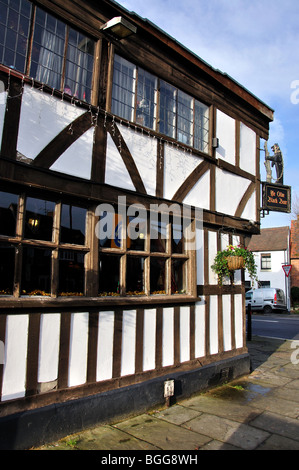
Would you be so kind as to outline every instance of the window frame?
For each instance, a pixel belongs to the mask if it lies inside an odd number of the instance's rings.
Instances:
[[[261,253],[261,259],[260,257],[261,265],[261,271],[271,271],[271,263],[272,259],[271,257],[271,253]]]
[[[121,248],[101,247],[96,234],[96,225],[98,218],[96,212],[99,202],[87,200],[71,199],[66,195],[58,196],[49,191],[26,189],[3,188],[2,191],[18,197],[15,235],[0,235],[0,242],[2,249],[6,246],[14,249],[14,267],[12,292],[8,293],[0,290],[0,306],[34,305],[63,305],[67,302],[92,304],[103,303],[125,305],[129,299],[135,303],[161,303],[193,302],[197,300],[196,284],[194,276],[196,259],[194,249],[187,249],[180,252],[174,252],[171,247],[172,227],[173,221],[170,214],[166,229],[165,251],[151,248],[150,227],[150,211],[147,209],[147,228],[144,243],[144,249],[133,249],[131,245],[127,245],[127,238],[123,238],[123,242]],[[23,252],[24,248],[29,249],[51,250],[50,273],[50,292],[42,292],[32,283],[32,292],[22,292],[22,266]],[[48,240],[25,238],[24,226],[26,217],[26,197],[55,202],[55,207],[53,216],[52,239]],[[59,267],[60,255],[62,251],[75,253],[84,256],[84,292],[67,292],[61,293],[59,287]],[[64,204],[79,207],[86,209],[86,225],[85,244],[61,243],[60,236],[62,228],[61,211]],[[120,289],[118,295],[100,295],[99,286],[99,254],[119,257],[119,265]],[[132,259],[144,259],[145,287],[144,292],[128,293],[126,282],[126,264],[129,256]],[[150,281],[150,261],[163,261],[165,268],[165,292],[152,289]],[[179,293],[171,291],[171,265],[173,261],[184,263],[182,274],[185,283],[184,290]],[[195,220],[191,220],[189,228],[194,232]],[[122,230],[126,230],[128,226],[124,225]]]
[[[125,119],[152,131],[163,134],[185,146],[191,147],[200,152],[210,155],[211,153],[210,143],[211,123],[211,105],[200,101],[183,90],[146,70],[146,69],[124,58],[116,52],[114,55],[111,90],[110,111],[121,120]],[[150,76],[156,81],[157,87],[155,95],[155,101],[153,104],[155,111],[153,118],[154,126],[147,126],[138,121],[138,107],[137,102],[138,98],[139,76],[139,71]],[[133,71],[134,87],[126,92],[132,94],[132,104],[130,117],[120,112],[121,99],[117,99],[116,87],[121,88],[120,84],[115,80],[116,74],[116,63],[126,63]],[[191,104],[190,110],[191,118],[184,117],[183,106],[183,100],[189,100]],[[172,110],[166,106],[172,99]],[[171,112],[171,122],[166,118]],[[189,126],[189,133],[183,130]],[[196,116],[199,116],[200,120],[196,121]],[[183,135],[179,138],[179,133]]]
[[[37,5],[30,0],[27,0],[30,5],[30,9],[28,35],[16,34],[22,38],[25,38],[26,44],[26,49],[24,61],[24,67],[21,71],[16,65],[16,57],[19,55],[17,42],[15,42],[14,51],[10,48],[8,43],[3,44],[3,64],[8,67],[12,66],[16,71],[30,77],[35,80],[61,92],[68,94],[88,103],[92,103],[94,92],[93,88],[94,84],[93,80],[96,71],[97,55],[97,41],[88,34],[76,26],[71,25],[63,18],[48,10],[41,5]],[[62,64],[57,71],[57,75],[59,78],[59,86],[55,86],[46,79],[44,80],[37,77],[36,72],[32,73],[32,68],[35,63],[39,66],[42,74],[46,74],[44,65],[34,61],[35,41],[35,32],[38,27],[42,28],[42,26],[37,24],[37,13],[39,12],[46,17],[54,20],[54,22],[62,24],[65,30],[65,35],[61,39],[63,43],[61,49]],[[70,59],[69,52],[72,48],[71,37],[71,32],[78,36],[82,35],[82,41],[85,41],[85,50],[89,41],[92,41],[93,52],[92,57],[93,64],[91,70],[87,54],[84,55],[84,62],[87,68],[82,66],[82,63],[74,62]],[[58,37],[55,30],[52,34],[53,38],[51,46],[48,50],[48,59],[57,57],[57,51],[53,45]],[[76,75],[73,78],[75,88],[73,91],[68,85],[67,80],[71,80],[67,73],[73,66]],[[14,64],[6,64],[4,53],[8,50],[14,55]],[[77,56],[80,52],[86,53],[78,44],[75,50]],[[36,50],[40,60],[40,52],[42,48],[46,49],[46,45],[39,44],[41,49]],[[53,74],[54,70],[50,63],[48,70],[48,74]],[[86,75],[86,80],[80,81],[76,77]],[[5,35],[9,29],[8,24],[4,25]],[[20,18],[22,6],[21,4],[18,14]],[[79,89],[81,94],[77,95]],[[43,28],[42,31],[47,31]],[[48,34],[51,34],[49,29]]]
[[[114,256],[119,256],[120,260],[119,285],[119,293],[120,297],[133,297],[142,296],[148,298],[152,298],[158,295],[162,298],[165,297],[173,299],[176,296],[180,298],[185,295],[189,297],[196,296],[191,274],[194,270],[195,257],[193,251],[185,248],[180,252],[174,252],[171,241],[173,234],[173,217],[170,215],[165,228],[165,251],[155,251],[151,249],[151,213],[148,209],[147,213],[146,230],[143,249],[132,249],[132,247],[128,242],[129,238],[127,235],[128,224],[121,224],[121,247],[115,248],[112,242],[111,247],[99,247],[99,255],[102,254]],[[136,295],[130,295],[127,291],[127,265],[128,259],[144,259],[144,276],[143,291],[136,291]],[[152,260],[160,260],[165,262],[165,292],[153,292],[150,280],[151,272],[150,266]],[[172,285],[173,283],[171,278],[172,272],[172,261],[180,261],[184,263],[182,270],[183,282],[184,285],[183,292],[172,292]],[[193,219],[190,224],[190,228],[194,230],[195,222]],[[181,238],[184,239],[184,233]],[[99,218],[96,219],[98,224]],[[117,292],[112,295],[117,295]]]

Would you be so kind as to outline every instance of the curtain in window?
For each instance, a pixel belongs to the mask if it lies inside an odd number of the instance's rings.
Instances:
[[[126,60],[118,56],[115,56],[112,97],[112,113],[131,121],[133,121],[134,117],[135,86],[136,74],[136,67]]]
[[[61,85],[61,76],[63,61],[64,43],[63,39],[59,38],[50,32],[44,31],[42,34],[42,44],[40,48],[39,57],[36,75],[36,79],[42,83],[46,83],[54,88],[60,89]]]

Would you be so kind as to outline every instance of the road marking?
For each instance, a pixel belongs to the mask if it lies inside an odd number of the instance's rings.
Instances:
[[[253,319],[253,321],[260,322],[265,322],[274,323],[278,323],[278,320],[273,321],[275,320],[265,320]]]

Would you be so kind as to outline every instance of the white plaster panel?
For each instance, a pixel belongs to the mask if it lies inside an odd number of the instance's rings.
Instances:
[[[155,369],[155,360],[156,338],[156,309],[146,309],[144,312],[144,321],[143,344],[143,371]]]
[[[210,267],[214,264],[214,260],[217,253],[217,232],[209,231],[208,234],[208,241],[209,271],[209,284],[216,284],[218,283],[218,279],[217,274]]]
[[[195,303],[195,357],[201,357],[205,356],[205,333],[206,329],[205,320],[205,300],[203,297],[200,302]]]
[[[78,177],[90,179],[91,175],[92,158],[94,127],[93,127],[87,131],[68,148],[50,168],[52,170]]]
[[[210,333],[210,354],[214,354],[218,353],[218,296],[214,295],[210,295],[210,308],[209,315],[210,329],[209,327]]]
[[[68,125],[86,111],[48,94],[44,93],[29,86],[25,85],[22,100],[18,138],[17,150],[26,157],[33,160],[47,144],[51,141]]]
[[[227,351],[232,349],[231,325],[231,296],[229,295],[223,295],[222,298],[223,323],[223,341],[224,351]]]
[[[204,283],[204,231],[201,229],[196,228],[196,258],[197,280],[197,285],[203,285]]]
[[[71,316],[70,350],[69,365],[69,370],[68,385],[73,386],[82,384],[86,382],[87,364],[88,336],[89,312],[81,312],[79,313],[73,313]]]
[[[28,335],[29,315],[8,315],[6,324],[5,347],[5,362],[3,368],[2,400],[4,401],[19,398],[25,396],[26,365],[27,361]]]
[[[171,200],[176,192],[185,180],[191,173],[191,172],[204,160],[187,152],[176,148],[169,145],[165,145],[164,154],[164,198]]]
[[[240,125],[240,168],[252,174],[256,175],[256,133],[245,125],[245,124],[241,122]]]
[[[237,285],[241,285],[242,281],[242,270],[239,269],[239,270],[234,271],[234,284]],[[233,244],[233,246],[238,246],[240,243],[240,237],[238,236],[233,236],[232,240]]]
[[[155,196],[156,192],[156,179],[157,143],[156,139],[150,137],[136,132],[125,126],[119,126],[120,130],[133,158],[147,192],[147,194]]]
[[[216,150],[216,157],[224,160],[231,164],[235,165],[235,120],[229,116],[217,109],[216,118],[216,136],[219,140],[219,146]]]
[[[114,311],[104,311],[99,313],[98,332],[97,359],[96,380],[98,381],[110,379],[112,378],[113,356],[113,349],[114,327]]]
[[[61,314],[42,314],[40,324],[40,333],[39,356],[38,382],[48,382],[56,380],[58,377],[59,349],[60,331],[60,324]]]
[[[229,240],[229,234],[225,233],[221,233],[221,250],[226,250],[230,243]],[[224,276],[222,281],[223,283],[223,285],[229,285],[230,283],[230,279],[228,276]]]
[[[236,210],[244,194],[249,187],[250,181],[237,175],[235,175],[224,170],[216,168],[216,211],[222,213],[230,215],[235,215]]]
[[[5,91],[5,87],[4,82],[0,81],[0,141],[1,143],[3,130],[4,121],[6,106],[7,96],[7,92]]]
[[[106,164],[105,183],[110,185],[119,187],[135,191],[135,186],[134,186],[128,171],[121,156],[112,139],[108,133],[107,136],[107,145]]]
[[[180,362],[184,362],[190,360],[190,307],[186,306],[181,306],[180,309]]]
[[[242,294],[235,294],[234,297],[235,319],[235,340],[236,348],[240,348],[243,347],[243,322],[242,301]]]
[[[202,176],[189,192],[183,201],[186,204],[194,206],[199,208],[206,209],[210,210],[210,169],[202,175]]]
[[[162,344],[162,366],[168,366],[174,364],[174,312],[173,308],[163,308],[163,321]]]
[[[136,310],[125,310],[123,313],[123,320],[122,341],[121,364],[121,376],[132,374],[134,374],[135,370],[135,352],[136,330]]]
[[[242,218],[250,220],[256,221],[256,192],[254,192],[251,196],[246,205],[241,215]]]

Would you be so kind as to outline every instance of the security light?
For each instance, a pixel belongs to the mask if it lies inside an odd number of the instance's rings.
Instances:
[[[120,39],[123,39],[127,37],[132,34],[136,34],[137,28],[129,22],[123,18],[121,17],[114,17],[106,23],[101,27],[101,30],[105,32],[111,33],[115,36]]]

